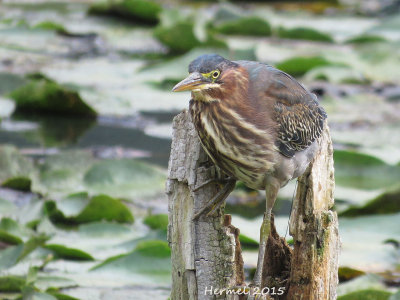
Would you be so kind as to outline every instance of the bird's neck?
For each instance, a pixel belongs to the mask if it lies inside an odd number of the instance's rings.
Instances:
[[[194,90],[196,91],[192,91],[192,97],[195,101],[199,101],[203,103],[206,103],[219,102],[221,99],[218,98],[216,94],[211,92],[208,90]]]

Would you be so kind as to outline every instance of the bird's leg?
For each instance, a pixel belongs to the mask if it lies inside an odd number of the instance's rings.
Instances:
[[[207,216],[213,214],[224,201],[227,197],[233,190],[235,188],[236,180],[231,178],[227,178],[223,187],[207,204],[207,205],[200,209],[200,211],[196,213],[192,219],[196,220],[202,215],[207,212]],[[208,182],[205,183],[208,184]]]
[[[270,234],[271,230],[271,221],[272,209],[274,205],[280,186],[279,181],[273,178],[268,181],[266,188],[266,210],[260,230],[260,241],[258,257],[257,266],[255,274],[253,281],[253,285],[261,288],[263,268],[263,266],[265,255],[268,238]]]

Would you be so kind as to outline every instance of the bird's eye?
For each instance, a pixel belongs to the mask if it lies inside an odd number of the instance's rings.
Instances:
[[[219,70],[215,70],[212,74],[212,78],[215,79],[217,79],[219,77],[220,73],[220,71]]]

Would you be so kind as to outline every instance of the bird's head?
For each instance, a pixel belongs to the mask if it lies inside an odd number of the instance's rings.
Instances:
[[[177,84],[172,91],[177,92],[190,90],[193,94],[193,99],[208,102],[218,100],[221,98],[224,92],[233,88],[234,81],[233,72],[239,65],[216,54],[207,54],[200,56],[190,63],[189,68],[189,76]]]

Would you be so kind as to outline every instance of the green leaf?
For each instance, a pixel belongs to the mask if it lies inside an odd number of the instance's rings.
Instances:
[[[369,82],[362,73],[354,69],[348,67],[334,66],[327,66],[323,67],[319,67],[315,68],[306,73],[306,80],[314,81],[315,80],[321,80],[326,81],[337,84],[341,83],[352,84],[365,84]]]
[[[91,166],[93,164],[94,160],[93,156],[89,153],[85,151],[66,151],[59,154],[51,156],[46,158],[43,164],[40,165],[40,185],[36,188],[44,194],[58,195],[63,196],[72,192],[78,193],[85,189],[82,183],[84,174]]]
[[[41,290],[45,290],[47,291],[62,288],[67,288],[74,287],[78,285],[75,281],[68,278],[56,276],[51,276],[47,274],[39,273],[37,279],[35,283],[35,286]]]
[[[18,261],[24,258],[37,248],[40,247],[42,247],[44,244],[48,239],[49,238],[45,235],[38,235],[31,237],[23,246],[23,250],[18,259]]]
[[[23,243],[22,239],[5,231],[0,229],[0,241],[4,243],[9,244],[15,245]]]
[[[10,188],[15,190],[24,191],[30,191],[31,189],[31,180],[29,177],[17,176],[18,177],[13,177],[6,180],[2,182],[2,187]]]
[[[43,21],[33,26],[33,30],[34,29],[53,30],[59,33],[64,34],[68,33],[68,32],[63,25],[60,24],[52,21]]]
[[[80,299],[64,294],[54,291],[47,291],[47,294],[49,294],[54,297],[58,300],[80,300]]]
[[[341,150],[334,150],[335,174],[336,184],[347,187],[352,187],[362,189],[370,190],[389,187],[399,182],[400,178],[400,167],[389,165],[379,159],[372,156],[351,151]]]
[[[28,237],[28,236],[33,233],[28,229],[21,225],[13,219],[5,217],[1,219],[0,224],[0,230],[1,230],[15,236],[20,238],[23,237]]]
[[[143,222],[143,223],[147,225],[152,229],[156,229],[167,230],[168,224],[168,215],[164,214],[155,214],[157,215],[152,215],[146,216]]]
[[[163,241],[157,240],[153,240],[155,241],[144,241],[138,244],[135,250],[136,252],[140,253],[145,256],[156,257],[165,258],[169,258],[171,254],[171,251],[167,243]]]
[[[94,260],[94,258],[89,254],[81,250],[67,247],[62,245],[53,244],[49,244],[44,246],[45,248],[50,250],[54,252],[58,257],[66,259],[75,260]]]
[[[157,27],[154,31],[154,37],[156,38],[163,44],[169,48],[171,52],[176,53],[184,53],[188,51],[201,45],[201,43],[195,35],[194,32],[194,25],[193,21],[187,20],[182,20],[178,22],[169,26],[165,26],[161,25]]]
[[[25,293],[24,292],[23,299],[36,300],[57,300],[57,298],[49,294],[40,292],[32,291],[31,292]]]
[[[255,249],[259,247],[259,243],[255,240],[243,234],[240,234],[239,237],[240,242],[242,247],[247,248]]]
[[[103,220],[120,222],[121,223],[134,223],[134,218],[131,212],[120,200],[114,199],[106,195],[100,195],[92,198],[89,203],[79,215],[74,219],[79,223],[84,223]]]
[[[13,203],[0,197],[0,210],[2,214],[3,215],[10,214],[16,210],[17,208]]]
[[[340,300],[388,300],[391,295],[391,293],[386,291],[381,290],[377,290],[367,289],[368,290],[363,290],[354,292],[341,296],[336,299]]]
[[[27,84],[12,91],[9,95],[16,103],[16,111],[34,112],[43,113],[48,113],[64,115],[76,115],[90,117],[96,116],[96,111],[86,103],[84,101],[77,92],[64,87],[47,78],[42,75],[31,78]]]
[[[31,160],[21,155],[15,147],[11,146],[0,146],[0,182],[4,182],[11,178],[23,177],[26,178],[26,177],[30,178],[34,170],[33,164]]]
[[[339,267],[338,274],[340,283],[341,282],[345,282],[360,276],[365,275],[365,272],[353,268],[347,267]]]
[[[352,280],[342,283],[338,286],[337,292],[338,296],[339,297],[359,291],[366,290],[384,290],[385,286],[382,281],[382,279],[380,276],[373,274],[367,274],[358,277]]]
[[[265,20],[259,17],[253,16],[249,17],[242,17],[234,20],[230,20],[219,24],[215,28],[219,33],[231,35],[241,35],[262,36],[271,36],[271,27],[269,23]]]
[[[340,213],[340,216],[351,217],[364,215],[381,214],[392,214],[400,211],[400,187],[386,192],[376,198],[371,200],[361,207],[357,206],[352,206],[345,210]]]
[[[22,288],[25,284],[25,278],[21,276],[16,276],[10,275],[8,276],[0,277],[0,292],[4,293],[9,292],[20,292]]]
[[[159,19],[159,14],[163,8],[157,3],[152,1],[144,0],[129,0],[115,1],[109,0],[102,3],[96,3],[90,6],[89,10],[89,14],[123,18],[129,21],[148,24],[156,24]]]
[[[93,165],[87,172],[84,177],[84,182],[87,188],[88,189],[96,193],[103,193],[119,197],[132,199],[137,196],[153,196],[160,193],[163,193],[166,176],[164,172],[158,168],[148,163],[135,159],[119,159],[117,160],[104,160]]]
[[[152,280],[169,281],[171,269],[170,250],[167,243],[162,241],[145,241],[138,244],[136,249],[130,253],[109,258],[104,262],[94,267],[92,272],[110,272],[113,274],[119,273],[126,274],[140,274],[144,276],[151,276]]]
[[[62,212],[65,217],[71,217],[79,215],[89,203],[90,201],[89,196],[87,192],[79,192],[81,193],[77,193],[69,195],[64,199],[61,200],[57,202],[57,208]]]
[[[400,300],[400,289],[390,297],[389,300]]]
[[[397,224],[400,217],[400,213],[389,215],[379,215],[350,218],[340,217],[340,234],[342,243],[341,264],[342,265],[366,272],[372,272],[376,273],[391,270],[398,264],[398,258],[392,245],[383,243],[388,239],[400,239],[399,227],[393,224]],[[348,282],[359,279],[357,278]]]
[[[387,42],[387,41],[384,37],[376,35],[364,34],[354,37],[351,38],[345,41],[346,44],[361,44],[372,43]]]
[[[134,218],[128,207],[123,204],[120,200],[112,198],[106,195],[99,195],[91,198],[87,204],[82,210],[80,204],[74,200],[75,205],[79,206],[80,210],[79,214],[66,217],[63,212],[58,209],[55,201],[46,201],[45,207],[51,221],[55,223],[74,224],[80,224],[104,220],[107,221],[115,221],[121,223],[134,223]],[[74,210],[78,212],[78,209]]]
[[[278,27],[277,33],[278,37],[283,38],[291,39],[306,40],[318,41],[331,43],[335,41],[333,39],[329,34],[323,33],[315,29],[310,28],[302,27],[291,29],[286,29],[282,27]]]
[[[281,62],[276,65],[276,69],[277,68],[293,76],[302,76],[310,70],[317,67],[337,65],[341,64],[334,63],[321,56],[315,56],[313,57],[296,57],[290,58]]]
[[[12,266],[17,263],[18,260],[21,256],[24,250],[24,246],[23,244],[19,244],[19,245],[6,248],[6,249],[0,251],[0,270],[3,270],[8,268]]]

